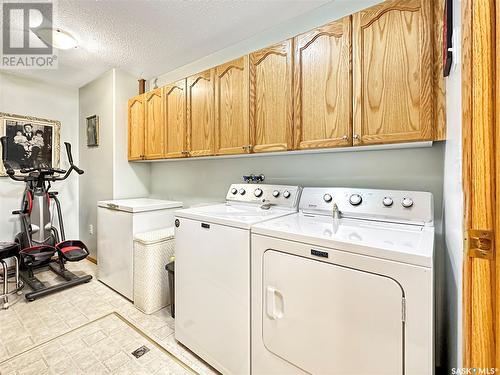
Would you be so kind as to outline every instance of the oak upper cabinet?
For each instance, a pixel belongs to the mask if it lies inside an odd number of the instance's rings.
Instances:
[[[215,70],[215,119],[215,155],[249,153],[251,150],[249,128],[249,78],[248,55],[219,66]]]
[[[214,109],[215,105],[214,100],[214,92],[215,70],[211,69],[187,78],[187,147],[190,156],[205,156],[214,154],[214,133],[215,117]]]
[[[144,94],[145,120],[145,159],[158,159],[163,157],[164,149],[164,136],[165,128],[164,123],[163,100],[163,90],[159,88]]]
[[[172,84],[167,85],[163,87],[164,115],[165,137],[164,158],[176,158],[188,156],[188,153],[186,145],[186,79],[182,79]]]
[[[294,80],[294,97],[295,149],[305,149],[345,146],[352,145],[352,86],[351,69],[352,65],[351,44],[351,18],[349,16],[295,37],[294,50],[295,59]]]
[[[140,160],[144,158],[145,151],[144,146],[144,138],[145,134],[144,125],[144,95],[139,95],[128,100],[128,160]]]
[[[249,113],[251,141],[253,152],[283,151],[293,149],[293,122],[292,71],[293,67],[292,62],[292,41],[291,39],[250,54],[249,58],[250,76],[250,104]]]
[[[354,83],[354,145],[430,140],[433,136],[432,62],[432,46],[430,29],[431,11],[431,2],[427,0],[390,0],[353,15]]]

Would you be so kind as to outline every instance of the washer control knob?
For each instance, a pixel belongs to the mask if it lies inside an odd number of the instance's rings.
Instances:
[[[244,188],[241,188],[239,191],[239,192],[241,195],[245,195],[246,192]]]
[[[384,197],[383,201],[383,205],[387,207],[389,207],[393,205],[393,199],[390,197]]]
[[[324,201],[328,203],[332,201],[332,199],[333,199],[331,195],[327,193],[327,195],[326,193],[323,197]]]
[[[404,197],[401,203],[403,207],[408,208],[412,207],[414,202],[413,201],[412,199],[408,197]]]
[[[279,197],[280,193],[278,190],[274,190],[272,194],[275,198]]]
[[[262,189],[258,188],[256,189],[255,189],[254,193],[255,197],[259,197],[262,196],[263,192]]]
[[[239,192],[238,191],[236,188],[232,188],[231,191],[232,194],[235,195]]]
[[[349,199],[350,204],[354,206],[361,204],[362,200],[362,199],[361,195],[357,194],[352,194]]]
[[[283,193],[283,197],[285,198],[289,198],[291,195],[291,193],[287,190],[286,189]]]

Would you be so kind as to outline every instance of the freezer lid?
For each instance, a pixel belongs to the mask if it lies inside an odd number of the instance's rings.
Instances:
[[[139,212],[143,212],[159,210],[166,209],[181,208],[184,204],[181,202],[147,198],[136,198],[132,199],[108,200],[98,202],[98,207],[102,207],[115,210],[129,212],[134,213]]]

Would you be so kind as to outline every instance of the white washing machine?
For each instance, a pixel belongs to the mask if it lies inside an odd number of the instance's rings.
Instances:
[[[226,197],[226,203],[184,209],[176,212],[176,234],[175,294],[176,300],[175,338],[193,351],[215,368],[225,374],[250,374],[250,225],[297,212],[300,193],[300,187],[257,184],[235,184],[230,187]]]
[[[391,375],[425,375],[434,373],[433,302],[433,256],[434,246],[433,199],[431,193],[339,188],[304,188],[300,202],[300,211],[294,214],[252,226],[252,303],[252,373],[258,375],[266,374]]]

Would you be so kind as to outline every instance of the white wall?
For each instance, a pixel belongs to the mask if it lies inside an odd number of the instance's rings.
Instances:
[[[150,168],[149,164],[128,163],[128,123],[127,102],[130,97],[137,95],[138,91],[138,83],[136,78],[127,73],[117,69],[113,69],[113,100],[114,126],[113,179],[113,198],[116,199],[141,197],[148,196],[150,183]]]
[[[68,164],[63,142],[70,142],[73,146],[74,161],[78,163],[78,90],[50,85],[10,74],[0,73],[0,111],[13,114],[33,116],[46,119],[57,120],[61,122],[61,168],[67,168]],[[0,241],[6,241],[13,240],[14,235],[19,231],[18,217],[11,215],[11,211],[19,209],[24,185],[20,182],[14,182],[5,177],[0,177]],[[68,180],[54,184],[53,189],[60,192],[60,198],[62,205],[67,238],[78,238],[79,217],[78,192],[78,176],[74,173]]]
[[[127,117],[127,102],[129,98],[137,94],[137,78],[118,70],[112,69],[80,89],[80,148],[81,168],[86,171],[85,178],[80,179],[80,236],[87,245],[94,259],[97,255],[97,202],[101,200],[141,197],[148,196],[150,180],[149,175],[150,168],[148,164],[129,163],[127,155],[128,146]],[[86,117],[97,114],[100,120],[99,147],[87,147],[86,142]],[[93,235],[89,229],[89,225],[93,225]]]
[[[302,33],[335,20],[382,2],[382,0],[336,0],[329,3],[263,32],[234,45],[204,57],[198,60],[180,67],[174,70],[158,76],[157,85],[161,86],[213,67],[241,56],[295,36]],[[151,79],[149,84],[151,88],[153,83]]]
[[[447,140],[445,150],[444,188],[444,221],[446,250],[445,255],[446,287],[445,304],[447,308],[446,314],[447,350],[448,369],[462,367],[462,275],[463,253],[463,218],[462,159],[461,84],[461,4],[459,0],[454,0],[453,4],[454,10],[454,67],[446,83],[447,97]]]
[[[80,121],[80,166],[85,172],[80,181],[80,238],[89,248],[92,257],[96,258],[96,248],[97,216],[96,202],[100,200],[111,199],[113,192],[113,120],[114,116],[113,109],[113,72],[109,71],[103,75],[80,89],[79,117]],[[93,115],[99,116],[99,147],[87,147],[86,136],[86,118]],[[89,225],[93,226],[95,234],[89,234]]]

